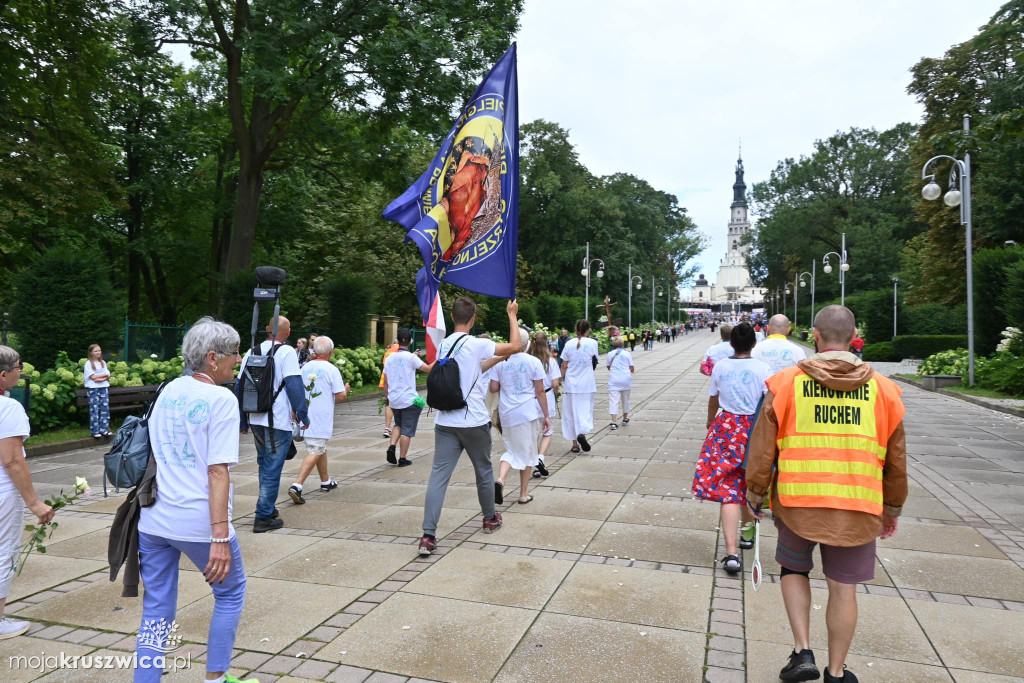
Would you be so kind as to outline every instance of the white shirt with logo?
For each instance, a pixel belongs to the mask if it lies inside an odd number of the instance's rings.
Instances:
[[[727,358],[733,355],[734,351],[729,340],[721,342],[717,343],[708,348],[704,356],[705,359],[710,358],[714,364],[725,358]]]
[[[751,353],[752,357],[764,362],[770,366],[772,374],[796,365],[800,361],[807,358],[803,348],[794,343],[789,341],[782,335],[771,335],[764,341],[756,344]]]
[[[273,405],[274,429],[291,431],[291,408],[286,389],[282,388],[283,379],[290,376],[301,376],[301,371],[296,350],[291,346],[274,341],[274,345],[279,347],[273,356],[275,373],[273,387],[273,392],[280,390]],[[269,427],[269,413],[258,414],[254,413],[249,415],[249,424],[258,425]],[[262,355],[267,355],[271,348],[272,340],[265,340],[260,346]],[[240,367],[244,368],[250,353],[246,352]]]
[[[96,361],[96,366],[94,370],[93,366],[93,362],[91,359],[86,361],[83,371],[84,375],[84,388],[105,388],[110,386],[109,377],[111,373],[109,368],[105,361]],[[100,381],[91,380],[91,375],[104,374],[108,375],[107,379]]]
[[[711,375],[709,396],[718,396],[720,408],[724,411],[739,415],[753,415],[760,400],[767,390],[766,379],[772,374],[769,366],[764,362],[751,358],[742,358],[738,359],[729,357],[716,362]]]
[[[503,426],[515,426],[543,417],[543,413],[537,400],[534,381],[539,380],[543,381],[546,375],[542,364],[538,358],[526,353],[517,353],[493,367],[491,379],[500,383],[499,402],[499,415]]]
[[[630,368],[634,363],[632,356],[629,352],[621,349],[614,349],[607,354],[607,360],[609,372],[608,389],[615,391],[627,391],[631,390],[632,384],[632,375]]]
[[[239,449],[239,416],[237,399],[229,389],[205,383],[190,376],[175,379],[163,389],[149,420],[150,442],[157,466],[157,499],[153,506],[142,508],[138,526],[140,532],[184,542],[208,543],[211,536],[211,520],[210,515],[208,466],[218,464],[237,465]],[[233,487],[229,492],[227,519],[232,517]],[[234,530],[229,523],[229,536],[234,536]]]
[[[568,363],[563,388],[564,393],[596,393],[596,383],[592,358],[599,358],[599,349],[597,340],[589,337],[570,339],[564,347],[561,356],[562,363]]]
[[[490,420],[485,403],[488,382],[482,378],[481,363],[493,358],[496,345],[493,341],[458,332],[450,335],[442,341],[438,351],[437,360],[444,358],[457,342],[457,347],[451,359],[459,364],[462,395],[468,406],[452,411],[439,411],[435,420],[436,425],[458,428],[476,427],[488,424]]]
[[[345,393],[344,381],[340,371],[334,364],[324,360],[311,360],[304,364],[301,371],[305,395],[310,401],[307,409],[310,425],[302,434],[307,438],[322,439],[330,439],[333,434],[333,426],[335,411],[335,393]],[[307,389],[313,376],[316,376],[312,391]],[[275,429],[277,427],[275,415]]]

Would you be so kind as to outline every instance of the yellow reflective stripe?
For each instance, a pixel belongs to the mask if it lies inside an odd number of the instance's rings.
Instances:
[[[831,473],[868,476],[881,481],[883,477],[883,471],[881,467],[867,463],[826,460],[796,460],[780,458],[778,462],[780,472],[805,473],[827,472]]]
[[[850,435],[799,435],[789,436],[778,439],[778,447],[780,451],[790,448],[805,448],[839,450],[860,450],[869,452],[884,460],[887,449],[872,439]]]
[[[815,484],[807,483],[791,484],[780,481],[778,483],[778,491],[780,496],[815,496],[863,500],[882,505],[882,492],[862,487],[856,486],[821,483]]]

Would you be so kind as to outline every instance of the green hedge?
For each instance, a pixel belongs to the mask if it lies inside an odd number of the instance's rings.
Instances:
[[[863,352],[863,360],[870,362],[897,362],[903,359],[894,351],[892,342],[880,342],[878,343],[865,345]]]
[[[919,358],[923,359],[942,351],[966,347],[968,342],[966,335],[899,335],[892,340],[893,352],[901,358]]]

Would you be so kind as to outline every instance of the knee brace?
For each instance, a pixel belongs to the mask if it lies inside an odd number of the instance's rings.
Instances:
[[[791,570],[783,566],[781,568],[781,572],[780,577],[784,577],[788,575],[800,575],[806,578],[809,578],[809,571],[805,571],[801,572]]]

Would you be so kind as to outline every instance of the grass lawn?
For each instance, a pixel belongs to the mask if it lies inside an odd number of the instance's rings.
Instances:
[[[88,438],[92,436],[88,427],[80,425],[69,425],[54,430],[41,433],[30,436],[24,443],[25,446],[32,446]],[[123,421],[123,418],[111,418],[110,431],[116,432]]]

